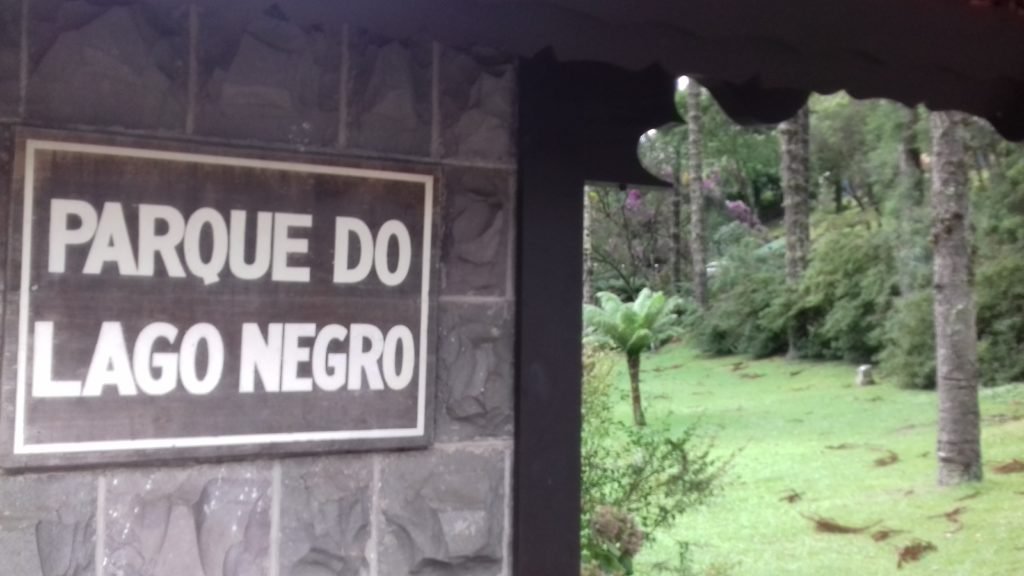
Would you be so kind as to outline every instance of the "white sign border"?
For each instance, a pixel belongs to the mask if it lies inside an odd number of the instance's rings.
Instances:
[[[419,438],[425,435],[427,382],[428,336],[434,183],[432,175],[344,167],[296,162],[262,160],[238,157],[81,143],[29,138],[25,142],[20,299],[19,304],[17,375],[13,455],[64,454],[253,445],[407,438]],[[136,158],[195,164],[238,167],[300,173],[330,175],[423,184],[425,197],[424,205],[419,384],[416,428],[404,429],[352,430],[174,438],[29,444],[25,442],[26,369],[27,363],[31,284],[32,230],[33,222],[36,151],[50,151]]]

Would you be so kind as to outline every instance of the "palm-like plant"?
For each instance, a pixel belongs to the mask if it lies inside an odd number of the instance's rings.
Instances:
[[[603,292],[596,294],[598,306],[586,305],[584,309],[584,320],[586,327],[585,342],[621,351],[625,354],[629,371],[634,421],[637,426],[645,426],[646,422],[642,405],[639,379],[641,354],[646,351],[653,351],[679,335],[681,331],[675,313],[681,303],[677,297],[667,298],[663,292],[654,292],[645,287],[634,302],[626,303],[613,293]]]

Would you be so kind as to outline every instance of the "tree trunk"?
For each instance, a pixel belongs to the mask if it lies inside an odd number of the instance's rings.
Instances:
[[[594,266],[593,259],[591,228],[591,219],[590,190],[584,189],[583,239],[583,301],[586,305],[594,302],[593,281]]]
[[[794,118],[780,124],[778,129],[781,151],[781,171],[784,202],[784,218],[786,242],[786,280],[791,287],[795,287],[800,281],[807,266],[810,244],[809,213],[810,176],[809,131],[809,108],[803,107]],[[792,322],[789,331],[789,356],[796,356],[797,343],[803,331],[797,322]]]
[[[703,184],[701,117],[701,99],[702,87],[692,78],[686,88],[689,155],[690,209],[690,246],[693,275],[694,298],[702,309],[706,309],[708,304],[707,289],[707,242],[705,229],[707,220]]]
[[[681,149],[682,143],[677,136],[674,143],[673,185],[671,201],[671,216],[670,231],[672,246],[672,287],[673,293],[678,293],[683,283],[683,248],[681,228],[682,216],[682,198],[683,194],[681,177],[682,169]]]
[[[938,484],[945,486],[982,480],[979,413],[976,317],[971,288],[973,276],[969,232],[969,194],[961,130],[964,119],[960,113],[932,112],[930,118],[932,149],[932,239],[934,246],[934,266],[933,270],[937,384],[939,400],[939,413],[937,454],[939,466]]]
[[[913,107],[906,107],[901,130],[899,170],[901,179],[907,184],[907,192],[912,205],[921,199],[923,195],[923,175],[921,157],[921,151],[917,143],[917,128],[919,121],[919,115],[917,109]]]
[[[640,368],[641,358],[638,353],[637,355],[627,355],[627,361],[629,372],[633,413],[635,425],[641,427],[646,426],[646,421],[642,405],[640,386]]]
[[[915,289],[915,278],[920,276],[914,272],[919,268],[918,257],[919,247],[922,240],[918,233],[924,231],[916,230],[914,214],[915,209],[921,202],[924,191],[924,180],[921,161],[921,153],[917,143],[917,127],[919,120],[917,108],[906,108],[901,128],[901,140],[899,152],[899,179],[896,192],[897,240],[896,256],[897,260],[897,282],[901,295],[909,295]]]

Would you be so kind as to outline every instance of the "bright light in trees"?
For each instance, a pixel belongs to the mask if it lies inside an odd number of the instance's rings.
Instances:
[[[689,76],[682,76],[677,79],[677,91],[684,91],[687,87],[690,81]]]

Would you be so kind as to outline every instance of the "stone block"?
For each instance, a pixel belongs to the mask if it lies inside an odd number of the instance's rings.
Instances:
[[[212,136],[284,143],[299,146],[332,146],[337,138],[341,56],[340,36],[328,32],[316,25],[303,25],[292,18],[288,1],[275,4],[239,0],[225,0],[205,6],[200,28],[199,67],[200,89],[196,129],[198,133]]]
[[[350,44],[351,71],[348,86],[348,146],[361,150],[426,157],[431,154],[433,95],[432,87],[433,53],[432,44],[424,41],[396,41],[366,32],[356,32]]]
[[[371,532],[370,518],[373,471],[372,458],[365,456],[344,456],[335,458],[327,457],[287,461],[283,463],[282,478],[280,552],[280,576],[359,576],[368,574],[367,545]]]
[[[465,449],[400,454],[386,458],[381,470],[380,503],[385,529],[381,536],[379,574],[393,576],[496,576],[501,573],[505,548],[505,458],[503,449]]]
[[[511,172],[500,170],[449,167],[445,169],[443,177],[444,211],[445,215],[442,253],[443,295],[504,296],[508,293],[509,256],[513,222],[512,201],[514,178]]]
[[[477,438],[511,436],[513,423],[513,365],[514,345],[511,304],[446,304],[441,307],[440,331],[438,349],[438,367],[437,436],[440,441],[469,440]]]
[[[443,154],[444,158],[509,163],[515,162],[516,78],[514,66],[507,58],[488,54],[482,51],[468,52],[446,49],[442,53],[440,72],[440,102]]]
[[[188,70],[188,3],[184,0],[147,0],[116,2],[84,2],[72,0],[41,0],[31,3],[29,25],[30,51],[27,114],[30,119],[57,124],[78,124],[139,129],[182,130],[185,126]]]
[[[20,98],[21,27],[21,0],[0,0],[0,117],[12,117],[17,115]]]
[[[22,576],[91,576],[95,574],[94,560],[95,546],[97,481],[94,475],[73,473],[17,476],[0,476],[0,573]]]
[[[270,541],[271,475],[269,464],[253,465],[198,466],[175,469],[134,470],[112,473],[107,477],[106,526],[103,565],[107,576],[262,576],[269,573],[268,554]]]

